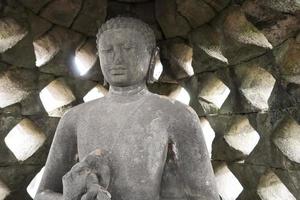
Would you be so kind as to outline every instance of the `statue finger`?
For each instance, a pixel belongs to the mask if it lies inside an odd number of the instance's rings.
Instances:
[[[93,185],[98,185],[99,183],[97,175],[94,173],[90,173],[87,175],[86,182],[87,188],[91,188]]]

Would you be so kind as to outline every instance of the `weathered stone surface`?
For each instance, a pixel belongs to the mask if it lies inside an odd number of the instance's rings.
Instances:
[[[52,0],[21,0],[20,2],[26,7],[32,10],[33,12],[38,13],[40,10],[42,8],[49,2]]]
[[[170,71],[170,75],[174,77],[176,79],[182,79],[193,75],[194,71],[192,65],[193,49],[184,42],[184,41],[174,39],[176,40],[170,40],[165,42],[160,45],[161,49],[161,60],[164,67],[165,68],[170,68],[165,70]]]
[[[8,148],[13,152],[15,156],[19,161],[23,161],[27,159],[35,153],[40,146],[42,146],[46,139],[46,137],[38,127],[30,120],[26,118],[25,118],[17,124],[8,134],[5,138],[5,143]]]
[[[222,39],[221,33],[216,30],[212,27],[208,25],[204,25],[192,31],[189,38],[192,45],[194,54],[193,55],[193,60],[192,64],[196,72],[200,72],[208,70],[208,71],[213,70],[219,67],[225,66],[229,63],[228,62],[227,58],[223,55],[221,43],[221,37]]]
[[[79,76],[83,76],[87,73],[88,73],[91,68],[96,64],[98,58],[96,44],[94,40],[87,40],[87,41],[78,47],[75,52],[75,56],[74,60],[77,73]]]
[[[44,110],[41,102],[39,98],[39,96],[37,92],[33,92],[32,94],[27,97],[23,100],[22,99],[21,104],[22,109],[21,111],[22,115],[36,115],[43,114]]]
[[[290,39],[285,42],[277,48],[274,51],[276,62],[278,64],[280,75],[283,79],[289,82],[297,84],[300,84],[300,58],[299,60],[300,54],[300,42],[296,42],[294,39]]]
[[[1,58],[4,61],[10,64],[14,65],[18,67],[31,68],[35,68],[35,58],[33,45],[32,40],[32,36],[31,38],[30,34],[26,34],[28,35],[26,36],[13,47],[2,53]]]
[[[215,16],[215,12],[214,11],[205,1],[201,0],[176,0],[177,8],[178,12],[180,12],[189,22],[193,28],[195,28],[203,24],[208,22]]]
[[[198,95],[198,100],[199,102],[203,107],[207,114],[208,113],[215,112],[222,107],[223,104],[228,96],[230,92],[230,90],[215,74],[211,73],[210,73],[205,74],[201,75],[203,76],[199,76],[198,83],[199,88]]]
[[[235,118],[229,129],[225,132],[224,137],[225,141],[233,148],[241,152],[246,156],[250,154],[257,144],[260,138],[259,134],[257,133],[255,129],[251,126],[247,117],[235,117]]]
[[[8,194],[9,196],[10,190],[0,179],[0,199],[5,199],[6,196],[7,198]]]
[[[261,31],[270,42],[273,46],[277,46],[288,38],[292,37],[298,32],[300,25],[300,21],[299,17],[295,16],[287,15],[283,15],[285,16],[278,20],[276,20],[276,23],[271,23],[271,25],[270,26],[262,27]]]
[[[267,6],[275,10],[277,10],[281,12],[288,12],[293,13],[300,10],[300,2],[296,0],[264,0],[260,2],[262,5]]]
[[[88,35],[95,36],[98,28],[105,20],[107,12],[107,0],[88,0],[84,1],[82,6],[83,6],[75,20],[72,26],[72,29],[84,33]]]
[[[238,80],[238,84],[239,90],[246,100],[247,101],[252,105],[254,109],[264,110],[269,108],[268,104],[268,100],[270,96],[274,86],[276,79],[268,72],[259,66],[256,65],[246,64],[243,66],[235,67],[235,72]]]
[[[241,185],[239,181],[232,173],[225,162],[223,162],[214,165],[214,169],[217,185],[220,196],[225,200],[236,199],[242,191],[243,190],[243,186]]]
[[[68,27],[72,24],[73,21],[80,9],[82,5],[82,0],[54,0],[48,4],[46,8],[42,10],[41,15],[43,17],[56,24]]]
[[[0,92],[1,96],[0,103],[1,101],[0,107],[2,108],[19,102],[28,96],[34,90],[36,86],[35,85],[37,78],[36,74],[33,72],[28,70],[20,69],[14,69],[0,73]]]
[[[230,0],[202,0],[205,2],[209,5],[214,9],[217,11],[220,11],[230,3]]]
[[[226,16],[224,23],[224,31],[225,35],[240,43],[248,45],[253,45],[264,48],[268,49],[272,49],[272,45],[271,45],[263,34],[252,24],[247,20],[244,14],[240,9],[241,8],[233,8],[230,13]]]
[[[18,114],[14,115],[9,115],[7,116],[3,114],[4,115],[0,115],[0,123],[1,127],[0,134],[0,151],[2,156],[0,158],[0,162],[1,166],[3,166],[12,164],[12,165],[17,163],[18,162],[14,155],[13,154],[7,147],[4,141],[4,139],[11,129],[16,125],[22,120],[22,117],[19,115]],[[10,184],[14,184],[14,182],[7,182]]]
[[[58,42],[60,50],[52,60],[39,68],[39,70],[46,73],[50,73],[56,75],[73,75],[75,71],[74,60],[74,58],[75,50],[82,41],[83,39],[82,35],[68,29],[62,28],[64,27],[55,26],[51,31],[49,34],[51,34],[55,39]]]
[[[190,27],[188,23],[185,19],[184,17],[180,16],[176,9],[176,4],[175,0],[162,0],[158,1],[155,1],[156,18],[160,25],[162,29],[164,34],[167,38],[179,36],[185,37],[190,30]]]
[[[76,99],[72,91],[69,87],[65,82],[64,80],[60,79],[56,79],[46,86],[40,93],[40,98],[43,105],[46,111],[48,112],[49,116],[57,117],[61,117],[70,107],[70,103],[74,101]]]
[[[108,21],[102,28],[111,27],[102,33],[99,43],[99,57],[105,79],[110,85],[109,93],[101,99],[80,105],[66,113],[60,122],[55,138],[51,147],[50,153],[37,197],[42,199],[47,195],[54,197],[53,193],[49,192],[52,187],[63,188],[56,196],[64,198],[83,198],[92,194],[98,198],[99,194],[107,193],[108,187],[113,198],[137,199],[142,198],[151,200],[155,197],[159,197],[170,186],[174,186],[167,181],[170,174],[174,176],[176,171],[166,172],[174,164],[180,168],[183,175],[175,185],[179,189],[185,181],[190,195],[200,195],[206,199],[218,199],[217,191],[213,176],[213,172],[198,121],[198,117],[189,107],[170,99],[150,93],[146,87],[146,78],[149,67],[149,60],[151,56],[151,50],[155,47],[154,35],[144,23],[132,18],[119,17]],[[91,151],[95,150],[95,145],[101,148],[95,153],[101,157],[107,158],[97,162],[96,171],[84,171],[89,168],[84,159],[89,157]],[[89,184],[91,174],[94,187],[101,188],[101,190],[90,191]],[[182,134],[196,134],[191,137],[182,137]],[[177,197],[184,197],[183,190]],[[111,183],[110,175],[116,178]],[[113,115],[118,112],[118,119]],[[75,161],[76,157],[79,157],[79,162]],[[147,33],[149,38],[143,36]],[[175,139],[169,141],[168,137]],[[126,67],[126,73],[122,68]],[[170,116],[178,116],[171,119]],[[162,200],[168,197],[162,196]],[[90,120],[95,117],[96,121]],[[97,133],[101,129],[101,134]]]
[[[17,21],[12,18],[5,17],[0,19],[0,53],[2,53],[9,49],[15,45],[21,40],[28,34],[28,31],[23,27],[17,23]]]
[[[272,170],[268,170],[260,179],[258,186],[257,192],[261,199],[263,200],[267,200],[271,198],[273,199],[277,199],[296,200],[296,198],[295,198],[281,181]]]
[[[299,154],[300,150],[299,146],[300,142],[300,135],[298,134],[300,130],[300,126],[292,117],[288,116],[287,116],[276,126],[276,130],[274,130],[273,139],[273,141],[276,145],[282,152],[285,155],[291,160],[295,162],[300,163],[300,158]]]
[[[30,23],[31,31],[31,33],[33,37],[33,39],[36,39],[40,37],[52,27],[52,24],[44,19],[38,16],[33,13],[29,12],[28,18]]]
[[[53,36],[53,35],[49,33],[33,41],[33,43],[35,54],[36,59],[35,64],[38,68],[39,67],[45,64],[51,60],[59,51],[61,46],[58,39]]]

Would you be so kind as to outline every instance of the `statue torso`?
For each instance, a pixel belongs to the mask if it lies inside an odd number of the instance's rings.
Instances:
[[[152,98],[160,98],[147,92],[146,94],[133,99],[119,98],[112,96],[94,102],[79,118],[77,126],[77,139],[79,159],[81,159],[95,149],[101,149],[107,151],[112,161],[112,168],[113,173],[109,189],[112,194],[112,199],[125,200],[143,199],[148,200],[152,200],[159,199],[162,175],[167,155],[168,141],[168,131],[169,123],[168,116]]]

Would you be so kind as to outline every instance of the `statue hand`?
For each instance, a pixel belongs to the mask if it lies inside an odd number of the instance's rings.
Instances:
[[[86,164],[82,162],[79,162],[73,166],[71,170],[62,177],[63,187],[63,199],[66,200],[80,200],[81,196],[85,193],[87,187],[86,186],[86,181],[89,174],[91,173],[90,170]]]
[[[111,197],[110,193],[98,184],[98,180],[96,175],[92,173],[87,177],[87,193],[82,196],[81,200],[110,200],[111,198]]]

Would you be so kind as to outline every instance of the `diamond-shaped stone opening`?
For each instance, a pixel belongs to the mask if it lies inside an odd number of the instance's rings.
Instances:
[[[292,117],[288,116],[285,117],[285,118],[281,120],[279,124],[277,125],[275,130],[274,132],[274,136],[273,141],[278,148],[279,148],[281,152],[291,160],[295,162],[300,163],[300,126]]]
[[[273,171],[269,170],[268,172],[261,177],[258,185],[257,192],[261,200],[296,200],[296,199],[293,195],[281,181],[276,175]]]
[[[261,67],[253,66],[249,66],[245,67],[239,67],[235,69],[238,78],[241,82],[239,89],[244,97],[249,101],[252,106],[258,109],[263,110],[268,109],[268,100],[270,96],[276,81],[276,79],[268,72],[262,68]]]
[[[230,92],[230,89],[218,78],[214,75],[213,74],[209,74],[201,81],[200,88],[201,86],[200,91],[198,96],[201,104],[201,98],[202,98],[207,101],[213,103],[219,110],[227,98]]]
[[[186,89],[180,86],[178,86],[177,89],[170,94],[169,97],[178,101],[179,101],[184,104],[189,105],[190,100],[190,96],[188,92],[187,93]]]
[[[27,193],[32,197],[30,198],[34,199],[36,194],[42,178],[44,171],[45,167],[43,167],[36,175],[32,180],[29,185],[28,184],[26,191],[27,189]]]
[[[209,121],[204,117],[201,117],[200,119],[200,123],[204,137],[205,141],[210,157],[211,157],[212,151],[212,144],[215,137],[215,133],[211,126],[210,125]]]
[[[239,116],[234,119],[228,131],[225,133],[224,138],[227,143],[233,148],[241,152],[245,155],[249,155],[255,147],[259,141],[260,137],[258,133],[256,131],[250,124],[248,118],[244,116]]]
[[[15,45],[27,35],[28,31],[17,23],[14,19],[6,17],[0,19],[0,53],[2,53],[4,52]]]
[[[108,91],[101,85],[99,84],[97,85],[88,92],[83,98],[84,102],[86,102],[94,100],[105,96],[107,93]]]
[[[26,118],[25,118],[14,127],[8,134],[5,138],[5,143],[19,161],[23,161],[27,159],[33,155],[43,144],[46,139],[46,137],[44,133],[30,120]]]
[[[67,110],[66,106],[75,100],[75,97],[72,92],[70,88],[66,85],[64,81],[57,79],[50,83],[44,88],[41,91],[39,95],[43,105],[49,116],[57,117],[61,117],[66,110]]]
[[[58,40],[52,35],[51,34],[47,34],[43,36],[34,41],[33,40],[34,51],[36,59],[36,61],[35,63],[37,67],[39,67],[45,64],[51,60],[59,51],[60,49]]]
[[[4,200],[10,193],[10,189],[0,180],[0,200]]]
[[[76,50],[75,55],[74,61],[76,69],[79,75],[82,76],[84,75],[93,67],[97,60],[97,56],[96,51],[97,53],[96,47],[94,43],[94,41],[88,41]]]
[[[222,198],[222,200],[235,200],[243,190],[243,187],[238,180],[234,175],[229,169],[226,163],[222,163],[215,167],[215,175],[217,186],[217,187],[219,194]]]

